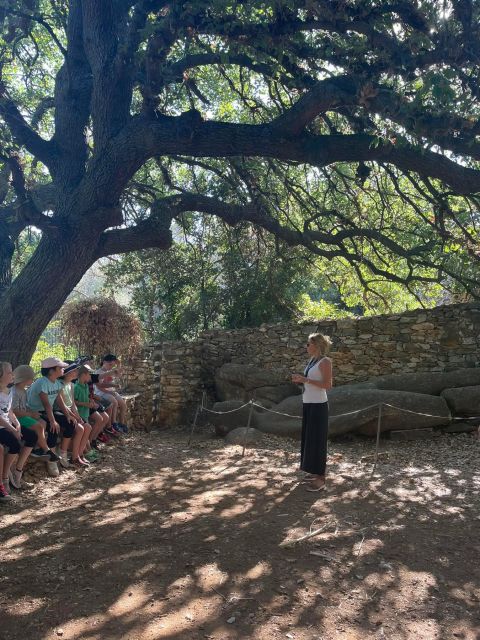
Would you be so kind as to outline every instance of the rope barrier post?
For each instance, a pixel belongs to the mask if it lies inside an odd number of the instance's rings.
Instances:
[[[204,408],[204,404],[206,393],[207,392],[203,391],[202,396],[201,403],[197,406],[192,426],[188,441],[187,446],[191,446],[190,445],[197,422],[199,414],[203,409]]]
[[[381,428],[382,413],[383,403],[380,403],[378,409],[377,433],[376,436],[376,443],[374,459],[374,465],[371,474],[372,476],[374,473],[377,465],[378,459],[378,453]]]
[[[249,405],[250,403],[250,407],[247,424],[245,431],[243,446],[242,455],[242,459],[244,456],[247,442],[248,432],[250,428],[253,411],[254,407],[254,403],[253,399],[251,399]]]
[[[191,430],[188,441],[187,446],[191,446],[190,445],[194,431],[195,430],[197,421],[201,406],[202,405],[198,404],[196,410]]]

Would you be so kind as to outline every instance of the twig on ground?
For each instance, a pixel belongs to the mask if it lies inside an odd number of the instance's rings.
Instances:
[[[363,543],[365,539],[365,535],[363,533],[362,535],[362,539],[359,546],[358,550],[355,556],[355,561],[359,558],[363,545]]]
[[[287,547],[292,546],[298,543],[318,535],[323,532],[334,523],[337,522],[333,519],[328,520],[323,526],[313,531],[311,531],[305,535],[299,538],[287,541],[281,542],[279,546],[282,547]]]

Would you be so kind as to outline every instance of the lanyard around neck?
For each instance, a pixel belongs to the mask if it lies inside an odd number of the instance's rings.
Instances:
[[[317,358],[312,358],[308,363],[305,369],[304,374],[306,376],[308,376],[308,372],[319,362],[319,359]]]

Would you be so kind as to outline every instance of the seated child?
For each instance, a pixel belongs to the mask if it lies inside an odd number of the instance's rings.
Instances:
[[[98,436],[98,441],[108,444],[113,436],[120,436],[120,432],[112,429],[113,419],[113,413],[114,405],[104,398],[102,399],[94,392],[99,381],[99,375],[92,372],[87,383],[89,390],[89,398],[94,402],[96,411],[102,416],[104,423],[103,431]],[[95,443],[94,447],[98,447]]]
[[[100,406],[90,395],[89,383],[91,379],[92,368],[86,364],[79,367],[77,380],[74,386],[74,399],[80,415],[85,422],[89,421],[92,426],[90,437],[90,442],[94,449],[97,449],[96,442],[98,437],[109,424],[109,416],[103,411],[99,412]],[[96,458],[92,451],[88,460]]]
[[[29,410],[27,406],[27,393],[26,389],[33,384],[35,376],[34,370],[29,365],[19,365],[13,372],[13,379],[14,385],[11,390],[12,398],[12,409],[16,416],[22,428],[30,429],[37,434],[39,453],[46,457],[52,462],[58,462],[60,457],[50,448],[45,437],[45,429],[46,425],[45,421],[41,419],[39,412]],[[33,454],[37,453],[34,450]]]
[[[9,388],[13,382],[12,364],[5,362],[0,362],[0,443],[4,449],[8,448],[8,452],[3,457],[3,470],[0,482],[3,488],[3,492],[10,493],[10,484],[17,489],[24,487],[28,483],[22,483],[23,467],[38,439],[37,433],[26,428],[22,428],[12,409],[12,396]],[[12,472],[12,465],[16,459],[15,468]],[[22,438],[25,442],[22,448]]]
[[[37,412],[46,423],[46,431],[49,435],[47,440],[51,449],[55,446],[61,429],[62,435],[60,450],[60,464],[65,468],[69,467],[67,453],[70,442],[77,429],[77,422],[65,405],[60,393],[63,388],[63,382],[59,380],[68,364],[55,357],[49,357],[41,362],[41,377],[34,381],[27,392],[27,410]],[[48,462],[50,475],[59,476],[58,468],[55,462]],[[54,414],[53,406],[58,397],[60,411]]]
[[[127,406],[124,398],[115,390],[118,386],[114,381],[113,375],[120,373],[120,364],[116,355],[112,354],[106,354],[103,358],[101,367],[96,372],[99,376],[99,380],[95,387],[96,394],[100,397],[101,401],[105,400],[113,405],[112,417],[113,421],[113,426],[126,433],[129,429],[126,425],[126,416]]]
[[[53,409],[63,411],[62,403],[67,410],[68,414],[77,424],[74,436],[72,442],[72,464],[79,466],[88,466],[89,462],[82,456],[88,444],[91,431],[91,427],[80,415],[74,399],[74,388],[72,382],[78,377],[78,365],[70,361],[64,370],[64,374],[59,378],[63,383],[63,387],[60,394],[55,401]],[[63,452],[61,449],[61,459],[63,453],[66,460],[67,454],[67,448]]]

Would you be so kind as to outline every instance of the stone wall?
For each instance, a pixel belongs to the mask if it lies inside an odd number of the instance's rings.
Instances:
[[[127,399],[128,415],[128,423],[133,429],[148,430],[152,428],[154,421],[153,417],[155,414],[155,397],[158,396],[158,380],[155,375],[154,348],[146,345],[140,354],[123,363],[123,368],[125,372],[124,389],[125,395]]]
[[[166,342],[148,347],[142,359],[148,373],[149,406],[146,410],[149,422],[163,427],[184,422],[190,417],[204,390],[210,399],[214,399],[214,372],[226,362],[234,362],[283,371],[287,380],[293,371],[301,371],[306,359],[305,345],[309,333],[319,331],[330,335],[334,341],[331,353],[334,364],[334,383],[338,385],[363,380],[376,375],[414,371],[446,371],[461,367],[480,366],[480,304],[472,304],[441,306],[431,310],[417,310],[400,314],[314,323],[265,325],[258,328],[235,330],[219,330],[204,332],[196,342]]]

